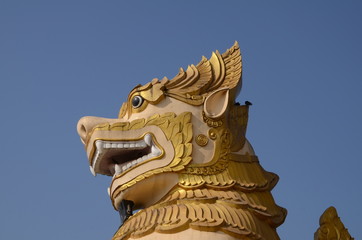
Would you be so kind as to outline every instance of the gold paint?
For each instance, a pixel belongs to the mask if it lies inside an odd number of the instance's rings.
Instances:
[[[213,129],[216,135],[215,145],[214,154],[213,158],[208,162],[200,164],[191,164],[187,167],[201,168],[205,168],[206,167],[215,165],[218,161],[223,160],[227,160],[226,156],[229,152],[230,154],[230,149],[232,144],[230,131],[224,126],[222,127],[213,128]]]
[[[153,104],[157,104],[158,103],[163,99],[164,99],[164,95],[163,90],[164,88],[163,84],[153,81],[152,84],[152,88],[148,89],[147,91],[143,90],[140,93],[141,96],[148,101]]]
[[[130,102],[131,98],[136,92],[149,102],[153,104],[157,104],[166,96],[174,98],[191,105],[199,106],[203,104],[206,97],[216,89],[224,88],[228,88],[231,90],[231,94],[234,99],[241,87],[241,79],[242,65],[239,47],[237,41],[233,46],[221,55],[217,50],[209,60],[203,56],[201,60],[197,65],[190,65],[185,72],[181,67],[178,74],[173,79],[169,80],[166,77],[159,82],[158,79],[154,79],[144,86],[138,86],[132,90],[128,98],[128,105],[131,106]],[[128,107],[130,115],[132,109]]]
[[[202,110],[202,120],[211,128],[208,132],[209,138],[215,141],[214,155],[210,161],[200,164],[187,164],[179,174],[179,182],[174,191],[169,194],[157,204],[141,211],[130,218],[114,236],[114,240],[145,236],[151,232],[174,233],[189,228],[205,231],[222,231],[230,235],[247,239],[279,239],[274,228],[283,223],[286,215],[286,210],[276,205],[270,192],[278,180],[278,176],[262,169],[256,156],[241,155],[231,151],[239,151],[245,142],[245,136],[248,114],[248,107],[230,104],[228,118],[224,115],[218,118],[207,117]],[[221,56],[217,51],[209,61],[204,57],[197,66],[191,65],[185,72],[182,68],[178,75],[173,79],[165,83],[164,95],[172,97],[191,105],[199,105],[203,103],[208,94],[217,89],[224,87],[230,88],[232,100],[240,87],[239,81],[241,74],[241,60],[239,50],[237,46]],[[200,134],[195,140],[200,146],[204,146],[206,137]],[[140,220],[145,216],[153,221],[146,222]],[[224,62],[224,56],[229,59]],[[143,226],[138,224],[142,222]]]
[[[203,146],[202,147],[207,145],[208,141],[207,135],[206,137],[204,134],[199,134],[196,138],[196,142],[199,146]]]
[[[231,151],[236,152],[241,149],[244,145],[245,143],[245,139],[246,131],[248,120],[248,113],[249,107],[245,105],[241,106],[234,106],[230,108],[229,125],[229,129],[233,129],[232,133],[232,140],[233,144],[231,147]]]
[[[145,236],[152,232],[165,233],[176,233],[191,228],[196,230],[213,232],[220,231],[237,238],[279,240],[275,227],[283,223],[286,215],[286,210],[276,205],[270,192],[278,180],[277,175],[267,172],[260,167],[259,162],[256,156],[228,153],[224,160],[219,159],[214,165],[206,167],[188,167],[179,174],[179,185],[158,203],[137,213],[124,223],[114,236],[112,240],[118,240]],[[150,221],[141,221],[145,217]]]
[[[215,146],[213,158],[208,162],[200,164],[186,164],[179,173],[179,182],[175,190],[157,204],[141,211],[129,219],[114,236],[114,240],[124,239],[144,236],[152,232],[167,233],[175,233],[190,228],[202,231],[221,231],[232,236],[248,239],[279,239],[275,228],[284,222],[286,210],[276,205],[270,192],[278,181],[278,176],[272,173],[266,172],[260,165],[257,156],[241,155],[231,151],[233,149],[239,149],[244,145],[248,108],[244,106],[231,105],[229,111],[230,115],[228,120],[223,116],[217,119],[208,118],[203,112],[203,119],[210,128],[208,132],[210,138],[214,140]],[[171,133],[170,124],[163,127],[169,131],[165,134],[169,139]],[[143,223],[147,226],[143,227],[138,225],[144,217],[151,220]],[[199,145],[199,141],[199,136],[195,139]],[[146,177],[140,176],[139,181]]]
[[[160,83],[156,80],[158,79],[153,79],[152,81],[144,85],[139,85],[134,88],[129,95],[127,100],[128,112],[129,116],[133,113],[137,113],[141,112],[146,108],[148,103],[155,104],[159,103],[160,101],[164,99],[165,95],[164,94],[164,83]],[[142,97],[144,100],[144,102],[141,107],[137,108],[133,108],[132,105],[132,101],[133,97],[138,95]],[[120,112],[119,116],[124,116],[125,114],[121,115],[121,113]]]
[[[175,156],[169,165],[148,171],[140,175],[120,186],[113,192],[111,197],[114,205],[114,199],[123,191],[140,181],[153,175],[165,172],[177,172],[183,170],[187,164],[191,161],[192,147],[191,139],[193,135],[192,131],[191,116],[192,116],[190,112],[186,112],[177,116],[173,113],[167,113],[160,115],[156,114],[147,119],[141,119],[135,120],[127,124],[119,123],[112,124],[109,128],[111,130],[118,131],[116,130],[124,131],[132,129],[140,129],[146,126],[154,125],[159,127],[163,132],[168,140],[170,140],[175,150]],[[96,127],[94,131],[98,130]],[[104,130],[104,127],[100,128]]]
[[[215,127],[213,128],[220,127],[223,125],[223,120],[215,120],[210,118],[206,116],[204,111],[202,111],[202,114],[204,122],[207,123],[208,126],[211,127]]]
[[[255,202],[253,194],[248,194],[230,189],[218,190],[203,188],[191,189],[186,191],[182,188],[177,188],[157,204],[146,209],[141,210],[129,218],[119,230],[115,233],[113,240],[127,239],[130,237],[137,238],[145,236],[152,232],[165,233],[176,233],[191,228],[196,230],[214,232],[221,231],[232,236],[244,239],[259,239],[278,240],[279,238],[274,228],[266,225],[262,222],[266,219],[275,225],[280,219],[279,213],[281,209],[275,205],[270,204],[265,207],[261,201]],[[268,194],[263,197],[268,199]],[[145,222],[143,219],[149,219]]]
[[[210,139],[215,140],[216,140],[217,136],[216,135],[216,131],[215,133],[214,129],[209,129],[209,131],[208,131]]]
[[[140,107],[136,108],[135,109],[132,105],[132,99],[136,96],[142,96],[141,94],[137,93],[131,96],[130,97],[130,101],[128,103],[128,107],[129,105],[132,113],[137,113],[141,112],[145,110],[148,104],[148,103],[147,99],[143,98],[144,99],[142,105]]]
[[[344,227],[344,225],[340,219],[335,208],[333,207],[329,207],[322,215],[320,218],[320,225],[319,229],[315,232],[314,236],[314,240],[353,240],[354,238],[349,234],[348,229]]]
[[[271,191],[278,181],[278,175],[266,171],[261,167],[256,156],[247,154],[239,154],[246,142],[245,136],[248,117],[248,107],[233,104],[241,86],[242,65],[239,46],[236,42],[229,50],[222,54],[217,51],[213,53],[210,59],[203,57],[197,65],[190,65],[185,71],[181,68],[178,74],[169,81],[166,77],[160,81],[155,79],[143,86],[137,86],[129,95],[126,110],[121,110],[121,116],[125,116],[124,111],[128,112],[128,118],[133,113],[130,104],[131,97],[135,94],[139,94],[150,104],[156,104],[168,97],[174,98],[194,109],[204,104],[207,97],[214,92],[221,89],[227,89],[229,93],[229,100],[228,107],[224,113],[216,118],[208,117],[201,109],[196,116],[198,120],[204,121],[205,128],[209,128],[208,135],[213,141],[214,150],[211,159],[202,159],[201,163],[191,163],[193,148],[192,141],[193,135],[191,118],[193,113],[187,112],[177,115],[173,113],[156,114],[148,118],[127,122],[96,126],[89,135],[98,130],[107,131],[126,131],[152,125],[159,127],[173,146],[175,153],[175,158],[167,166],[147,171],[115,189],[112,194],[112,201],[125,190],[148,177],[165,172],[178,172],[178,184],[165,196],[155,204],[140,211],[130,218],[122,225],[114,236],[113,240],[143,237],[154,232],[169,234],[189,229],[212,232],[220,231],[235,238],[248,240],[257,239],[279,240],[275,228],[284,222],[286,215],[286,210],[275,204]],[[196,139],[197,144],[203,144],[204,140],[199,135]]]
[[[174,78],[169,81],[165,82],[165,95],[172,97],[191,105],[201,105],[204,101],[207,95],[208,95],[216,89],[227,88],[231,90],[232,97],[235,98],[241,87],[241,75],[242,65],[240,51],[237,41],[231,48],[221,55],[217,50],[209,60],[203,56],[201,60],[196,66],[192,65],[189,66],[185,72],[181,67],[178,74]]]
[[[123,103],[120,109],[120,111],[118,117],[119,118],[120,118],[124,117],[127,112],[128,105],[126,101],[125,103]]]

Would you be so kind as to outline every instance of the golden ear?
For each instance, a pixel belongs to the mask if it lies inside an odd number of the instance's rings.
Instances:
[[[229,99],[229,89],[227,88],[222,88],[224,89],[219,89],[213,92],[205,99],[204,106],[204,111],[207,117],[212,118],[218,118],[222,116],[225,112],[228,107]]]

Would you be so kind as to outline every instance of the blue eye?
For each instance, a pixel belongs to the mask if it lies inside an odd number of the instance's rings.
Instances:
[[[139,108],[142,104],[144,100],[142,97],[137,95],[138,96],[134,96],[132,99],[132,107],[135,108]]]

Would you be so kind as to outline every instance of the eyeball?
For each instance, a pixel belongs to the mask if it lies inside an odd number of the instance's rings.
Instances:
[[[135,108],[139,108],[142,104],[144,100],[141,96],[137,95],[138,96],[134,96],[132,99],[132,107]]]

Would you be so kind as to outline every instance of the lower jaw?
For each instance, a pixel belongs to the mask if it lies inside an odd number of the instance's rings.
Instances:
[[[112,203],[114,207],[118,212],[119,206],[122,200],[126,200],[134,202],[134,210],[139,209],[146,208],[156,203],[164,197],[171,189],[177,185],[179,180],[177,173],[160,173],[162,174],[157,174],[144,179],[141,181],[136,183],[130,187],[121,192],[115,196],[113,196],[114,192],[118,189],[123,186],[113,186],[113,181],[110,188],[114,190],[111,193],[111,197]]]

